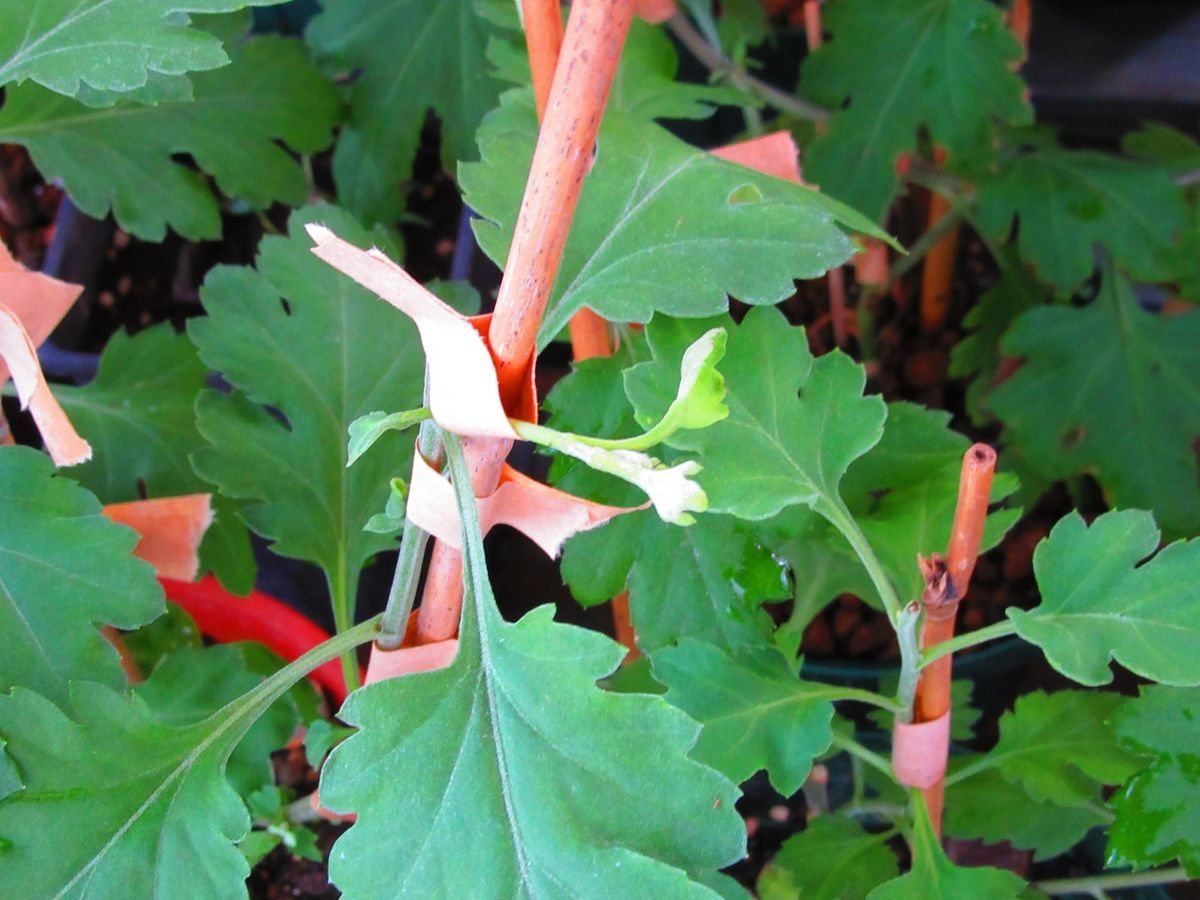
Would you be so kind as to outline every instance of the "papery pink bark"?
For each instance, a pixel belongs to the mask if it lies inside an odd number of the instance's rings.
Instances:
[[[17,315],[7,306],[0,304],[0,356],[7,364],[7,374],[13,378],[22,407],[29,410],[41,434],[47,450],[57,466],[69,466],[84,462],[91,458],[92,450],[89,444],[80,437],[50,390],[39,364],[35,347]]]
[[[459,435],[517,439],[501,400],[495,366],[486,338],[489,316],[466,318],[436,297],[378,250],[363,251],[319,225],[307,225],[308,232],[316,245],[311,252],[409,316],[418,328],[429,369],[429,404],[434,419],[444,429]],[[525,397],[512,413],[513,417],[536,422],[536,403],[531,372]]]
[[[134,555],[153,565],[159,576],[188,582],[196,580],[199,572],[199,548],[205,534],[213,519],[211,494],[194,494],[105,505],[103,513],[114,521],[127,526],[139,533],[141,539],[134,550]]]
[[[502,469],[499,487],[492,494],[476,499],[481,527],[485,535],[497,524],[510,525],[530,537],[551,558],[556,557],[565,541],[574,534],[596,527],[623,513],[646,508],[649,504],[631,508],[609,506],[592,502],[558,490],[527,477],[506,465]],[[461,529],[453,486],[418,454],[414,458],[413,476],[407,506],[407,517],[421,528],[453,548],[461,550]]]

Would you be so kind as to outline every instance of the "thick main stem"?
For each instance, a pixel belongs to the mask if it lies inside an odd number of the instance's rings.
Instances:
[[[590,167],[594,144],[632,15],[632,0],[578,0],[573,4],[524,195],[490,327],[489,338],[504,402],[511,405],[524,387],[534,360],[537,332],[552,288],[584,179]],[[449,546],[435,542],[418,617],[417,640],[422,644],[447,639],[456,634],[462,606],[461,554]],[[464,440],[475,496],[485,496],[494,491],[512,442],[501,439]]]
[[[572,6],[560,58],[546,110],[489,331],[489,340],[497,364],[502,396],[510,401],[520,389],[535,351],[537,331],[551,293],[583,182],[590,167],[599,127],[632,16],[632,0],[580,0]]]
[[[953,637],[958,604],[967,591],[979,552],[986,520],[996,459],[995,449],[983,444],[975,444],[965,454],[961,471],[959,491],[952,534],[945,561],[946,575],[949,581],[943,603],[927,604],[921,638],[921,649],[926,650]],[[918,684],[914,712],[915,722],[929,722],[949,712],[951,701],[951,656],[945,656],[925,666]],[[940,834],[945,782],[941,781],[922,792],[935,832]]]

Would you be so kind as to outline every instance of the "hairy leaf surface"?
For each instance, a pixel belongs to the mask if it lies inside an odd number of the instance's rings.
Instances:
[[[201,29],[190,27],[187,13],[224,13],[248,7],[274,5],[284,0],[26,0],[4,4],[0,11],[0,85],[31,80],[68,97],[77,96],[85,86],[101,91],[128,92],[144,86],[153,76],[168,76],[221,67],[229,61],[219,39]]]
[[[357,812],[357,824],[334,846],[330,875],[342,891],[359,897],[394,896],[411,890],[443,896],[500,897],[612,893],[616,895],[713,896],[696,878],[739,857],[744,849],[744,831],[733,806],[736,790],[725,778],[687,758],[697,727],[659,697],[604,692],[594,682],[615,669],[625,650],[594,632],[554,623],[552,607],[539,607],[515,624],[504,622],[494,604],[475,510],[459,502],[464,524],[464,606],[457,657],[447,669],[381,681],[351,695],[339,716],[361,730],[331,752],[322,775],[322,801],[332,809]],[[420,841],[395,826],[398,814],[423,823]]]
[[[133,629],[163,614],[164,604],[152,567],[130,555],[138,539],[134,532],[103,517],[95,497],[68,479],[55,476],[55,467],[47,456],[27,448],[3,447],[0,451],[0,626],[4,650],[0,657],[0,692],[22,685],[64,706],[68,701],[68,680],[83,678],[117,688],[126,682],[116,651],[99,632],[98,623]]]

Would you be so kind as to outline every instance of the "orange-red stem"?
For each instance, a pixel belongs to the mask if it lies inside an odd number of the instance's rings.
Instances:
[[[953,529],[945,561],[948,584],[948,602],[933,608],[927,606],[921,634],[921,648],[927,649],[953,637],[958,604],[967,591],[977,559],[985,526],[996,459],[996,451],[986,444],[976,443],[964,455]],[[951,656],[944,656],[924,668],[918,684],[914,709],[914,720],[918,722],[932,721],[949,711],[951,703]],[[936,833],[940,834],[945,784],[940,782],[922,792]]]
[[[554,72],[545,113],[489,331],[489,340],[496,363],[502,397],[508,405],[516,400],[534,361],[537,332],[552,288],[584,179],[590,167],[593,148],[632,15],[632,0],[575,0],[562,43],[560,65],[551,67]],[[462,605],[461,555],[457,551],[439,542],[434,545],[417,622],[417,639],[419,644],[448,639],[456,634]],[[478,438],[463,442],[476,496],[485,496],[495,490],[511,441]]]
[[[532,164],[489,331],[489,339],[497,364],[502,394],[506,399],[516,395],[535,349],[537,332],[551,293],[583,182],[590,167],[597,134],[632,16],[632,0],[578,0],[572,6],[561,53]]]
[[[959,229],[957,225],[931,248],[924,262],[920,301],[921,325],[927,333],[939,330],[944,323],[948,311],[954,263],[956,258]],[[939,194],[931,194],[926,230],[932,230],[951,210],[949,202]]]
[[[530,64],[535,100],[539,121],[543,119],[548,101],[563,39],[563,24],[559,0],[522,0],[526,44]]]
[[[544,112],[549,99],[550,81],[557,66],[562,37],[561,16],[557,0],[527,0],[524,9],[527,48],[532,72],[535,97],[539,120],[544,119]],[[614,349],[607,322],[597,314],[586,308],[578,311],[569,321],[569,332],[575,361],[611,355]],[[627,591],[612,599],[612,612],[616,639],[630,651],[627,659],[635,658],[638,652],[629,609]],[[549,39],[556,32],[557,40]]]

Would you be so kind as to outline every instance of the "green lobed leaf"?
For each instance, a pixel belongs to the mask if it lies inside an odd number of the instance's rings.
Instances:
[[[333,165],[340,201],[367,224],[394,222],[404,210],[403,182],[408,181],[428,109],[439,117],[443,165],[451,171],[455,161],[475,156],[474,134],[484,116],[496,104],[502,85],[482,63],[490,38],[506,34],[509,26],[496,25],[496,16],[482,14],[487,5],[473,0],[449,3],[410,0],[323,0],[323,10],[309,25],[305,39],[316,49],[345,70],[359,72],[352,88],[348,120],[338,140]]]
[[[924,900],[958,900],[969,897],[973,900],[1015,900],[1023,895],[1027,887],[1026,882],[1011,872],[988,867],[960,867],[953,864],[942,849],[922,800],[914,796],[915,814],[911,844],[913,861],[911,871],[883,884],[868,893],[869,900],[911,900],[918,897]]]
[[[1125,700],[1115,693],[1065,690],[1050,694],[1038,691],[1019,697],[1012,711],[1004,713],[999,722],[1000,738],[996,746],[970,767],[973,771],[994,768],[1009,782],[1020,785],[1033,801],[1067,807],[1094,805],[1101,786],[1121,783],[1141,766],[1138,756],[1121,747],[1108,721]]]
[[[41,695],[19,687],[0,697],[0,736],[25,779],[25,789],[0,806],[0,895],[75,898],[101,896],[172,898],[180,895],[182,876],[188,894],[207,898],[244,897],[249,865],[234,844],[248,832],[251,823],[245,807],[223,776],[226,760],[258,717],[311,668],[378,633],[375,619],[315,649],[201,722],[177,728],[162,723],[140,696],[82,680],[71,684],[72,719]]]
[[[75,682],[70,691],[76,719],[69,718],[45,698],[20,687],[0,699],[0,730],[26,780],[26,789],[0,808],[0,836],[8,842],[0,872],[0,892],[7,896],[70,897],[101,896],[177,897],[180,874],[186,872],[188,891],[208,897],[241,897],[249,866],[233,845],[251,825],[245,808],[221,775],[221,764],[232,748],[237,735],[219,719],[177,730],[160,723],[141,699],[91,682]]]
[[[1200,691],[1151,684],[1141,688],[1140,697],[1126,702],[1113,717],[1113,725],[1124,743],[1136,752],[1153,754],[1153,761],[1124,785],[1110,800],[1117,818],[1109,830],[1110,851],[1125,862],[1141,867],[1179,860],[1191,878],[1200,878]]]
[[[779,310],[755,308],[737,325],[723,319],[730,337],[724,364],[729,416],[701,431],[676,433],[668,443],[697,453],[705,469],[699,479],[709,495],[710,510],[752,519],[766,518],[793,504],[815,505],[838,502],[838,485],[849,464],[869,450],[881,439],[886,411],[881,397],[863,397],[864,370],[838,351],[813,361],[802,329],[789,327]],[[662,318],[649,324],[647,335],[655,360],[632,369],[626,377],[626,389],[640,417],[655,417],[670,399],[663,393],[664,373],[678,369],[678,358],[694,330],[707,324]]]
[[[972,218],[983,233],[1001,242],[1008,239],[1015,218],[1018,223],[1018,243],[1021,257],[1035,268],[1040,276],[1065,291],[1075,290],[1094,270],[1094,244],[1103,246],[1122,269],[1145,281],[1169,281],[1195,271],[1195,262],[1182,252],[1181,239],[1191,220],[1182,193],[1164,168],[1094,151],[1064,150],[1039,134],[1016,133],[996,169],[976,176],[978,202]]]
[[[837,815],[824,815],[810,819],[804,831],[788,838],[760,876],[757,887],[764,900],[802,897],[806,900],[863,900],[874,887],[898,876],[897,858],[885,843],[888,833],[870,834],[850,819]],[[781,884],[784,878],[791,891],[780,890],[774,895],[772,886]]]
[[[676,81],[678,56],[674,45],[663,28],[635,18],[630,27],[609,99],[608,109],[639,119],[704,119],[710,117],[718,105],[745,105],[746,96],[733,87],[719,84],[695,84]]]
[[[83,678],[117,688],[126,682],[116,651],[99,632],[98,623],[133,629],[164,613],[163,595],[150,565],[130,555],[138,539],[134,532],[103,517],[96,497],[66,478],[57,477],[49,457],[25,447],[0,447],[0,584],[0,637],[6,650],[0,656],[0,692],[21,685],[64,705],[68,702],[68,681]]]
[[[1023,365],[988,396],[987,405],[1005,424],[1005,443],[1019,453],[1024,463],[1046,478],[1059,479],[1090,471],[1097,477],[1111,506],[1151,508],[1170,538],[1200,531],[1200,464],[1194,447],[1200,432],[1200,310],[1166,317],[1141,310],[1127,282],[1108,269],[1096,300],[1085,307],[1039,307],[1023,314],[1006,334],[1001,347],[1006,355],[1025,359]]]
[[[459,511],[464,523],[464,607],[456,659],[447,669],[377,682],[350,696],[339,717],[360,730],[332,752],[322,773],[322,801],[332,809],[357,813],[356,824],[335,844],[330,865],[332,879],[343,892],[362,897],[393,896],[411,889],[446,896],[632,895],[713,896],[695,877],[733,861],[744,852],[744,830],[733,806],[736,790],[725,778],[685,757],[695,738],[696,726],[658,697],[604,692],[595,681],[615,668],[625,650],[599,634],[552,622],[553,608],[541,606],[513,625],[504,621],[494,605],[475,508],[459,491]],[[395,825],[398,814],[424,824],[420,843]],[[459,447],[446,447],[456,481],[467,472]]]
[[[815,277],[850,258],[855,248],[841,226],[869,233],[879,233],[855,212],[811,189],[762,174],[719,159],[679,141],[657,125],[610,112],[601,129],[595,162],[585,184],[550,302],[539,333],[539,344],[548,344],[577,310],[588,307],[612,322],[647,322],[657,312],[693,318],[724,312],[729,294],[750,304],[774,304],[794,293],[794,279]],[[485,219],[474,222],[481,248],[500,265],[505,261],[534,147],[537,120],[525,94],[510,91],[478,133],[482,162],[460,166],[459,178],[467,203]]]
[[[1091,802],[1084,806],[1066,806],[1036,800],[1023,790],[1016,789],[995,769],[988,769],[959,782],[948,785],[945,793],[944,831],[946,835],[963,839],[980,839],[989,844],[1007,841],[1015,848],[1034,851],[1034,859],[1038,861],[1052,858],[1065,852],[1082,840],[1092,828],[1106,825],[1111,819],[1102,805],[1099,782],[1095,783]]]
[[[174,160],[176,154],[189,154],[203,172],[211,173],[222,192],[260,209],[278,201],[298,206],[310,192],[303,171],[284,146],[305,154],[328,146],[341,109],[335,88],[315,69],[300,41],[264,36],[235,49],[231,66],[194,76],[193,100],[146,105],[126,102],[98,111],[34,85],[11,88],[0,114],[0,142],[23,144],[45,177],[60,179],[81,210],[102,219],[111,208],[121,227],[142,238],[161,241],[168,226],[190,240],[220,236],[219,207],[203,175]]]
[[[901,154],[917,151],[919,131],[925,130],[953,163],[986,153],[993,121],[1019,123],[1031,120],[1031,108],[1023,98],[1024,84],[1012,68],[1021,58],[1021,47],[1003,21],[1000,9],[985,0],[842,0],[829,6],[822,23],[834,37],[803,62],[801,92],[835,111],[823,132],[806,147],[805,177],[876,221],[881,219],[896,191],[895,165]]]
[[[188,72],[218,68],[229,62],[220,41],[203,29],[190,27],[188,13],[214,14],[235,11],[246,7],[276,5],[284,0],[29,0],[5,4],[0,11],[0,85],[30,80],[72,98],[88,87],[111,92],[129,92],[142,87],[155,76],[178,76]],[[179,83],[185,79],[167,79]]]
[[[163,725],[179,728],[200,723],[257,686],[264,680],[250,668],[248,656],[252,649],[248,644],[219,644],[200,649],[182,648],[164,657],[145,681],[134,686],[134,691]],[[275,785],[270,755],[287,744],[300,720],[294,705],[285,697],[275,703],[250,726],[245,736],[232,751],[224,771],[227,780],[242,797]]]
[[[765,768],[775,789],[786,797],[800,789],[812,767],[813,759],[828,750],[832,737],[833,700],[846,694],[831,686],[799,680],[784,654],[765,644],[738,648],[732,652],[688,638],[653,652],[651,660],[655,678],[669,686],[667,699],[702,724],[702,730],[691,757],[717,769],[739,783]]]
[[[55,395],[81,435],[91,443],[94,453],[92,460],[72,468],[70,474],[107,504],[211,491],[213,487],[194,473],[188,456],[204,443],[196,427],[195,398],[205,387],[208,372],[189,340],[164,323],[131,336],[117,331],[105,347],[95,379],[84,387],[55,385]],[[214,495],[215,518],[200,547],[201,570],[214,570],[228,590],[246,595],[253,587],[256,568],[246,527],[236,515],[236,504]]]
[[[1043,601],[1029,612],[1011,607],[1006,612],[1021,637],[1039,646],[1052,666],[1066,676],[1087,686],[1108,683],[1112,677],[1108,662],[1113,659],[1140,676],[1167,684],[1192,686],[1200,684],[1200,660],[1195,652],[1200,630],[1194,607],[1194,586],[1200,573],[1200,541],[1171,543],[1143,563],[1159,546],[1160,533],[1150,512],[1135,510],[1106,512],[1088,525],[1076,512],[1062,518],[1034,552],[1034,571]]]
[[[241,513],[253,530],[274,541],[277,552],[320,564],[334,583],[347,587],[367,557],[394,544],[393,538],[362,531],[371,515],[383,509],[390,492],[389,478],[407,465],[412,446],[412,435],[385,434],[375,451],[347,470],[345,437],[349,424],[372,409],[416,407],[420,402],[425,366],[416,330],[406,317],[312,256],[303,225],[322,221],[357,243],[386,242],[335,207],[317,205],[292,214],[289,236],[263,239],[256,269],[219,267],[208,275],[201,295],[209,316],[192,320],[188,330],[203,359],[238,389],[231,395],[205,391],[198,404],[198,428],[210,444],[192,455],[196,470],[231,496],[247,500]]]

